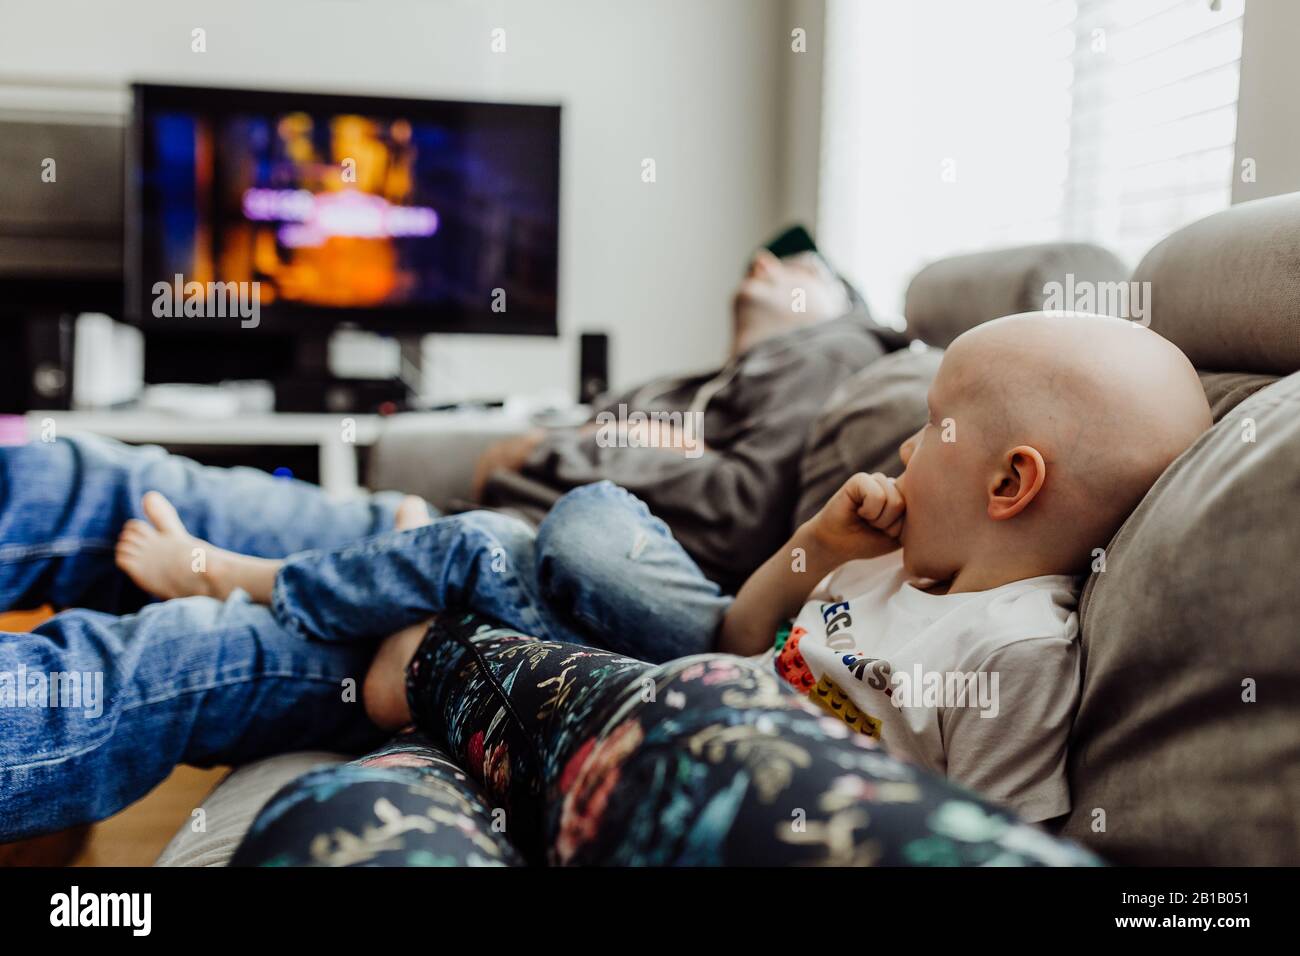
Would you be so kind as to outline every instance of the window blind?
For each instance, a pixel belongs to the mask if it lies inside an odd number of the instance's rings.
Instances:
[[[829,0],[827,7],[818,229],[820,246],[862,289],[878,313],[900,312],[906,283],[919,267],[941,256],[999,246],[1062,239],[1095,240],[1133,263],[1164,234],[1230,203],[1243,0],[997,0],[985,4],[957,0]]]

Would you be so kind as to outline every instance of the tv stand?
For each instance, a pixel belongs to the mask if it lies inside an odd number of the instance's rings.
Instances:
[[[221,381],[259,379],[270,381],[275,391],[276,412],[310,414],[355,414],[388,413],[409,409],[423,390],[421,337],[418,333],[399,336],[400,362],[398,375],[392,378],[361,379],[335,376],[329,369],[329,344],[332,331],[287,333],[260,329],[253,333],[235,331],[217,334],[177,329],[158,330],[150,327],[145,334],[145,380],[152,383],[183,382],[216,384]]]
[[[399,416],[271,413],[216,419],[192,418],[148,410],[74,411],[51,409],[30,411],[26,416],[30,435],[39,436],[50,420],[57,425],[57,434],[93,433],[133,444],[156,444],[208,464],[231,464],[225,453],[238,453],[241,462],[272,472],[294,452],[313,461],[312,473],[296,472],[296,476],[315,481],[330,496],[344,500],[365,490],[365,458],[387,429],[420,423],[421,440],[428,440],[428,434],[504,436],[520,433],[532,425],[525,409],[468,409],[417,413]]]

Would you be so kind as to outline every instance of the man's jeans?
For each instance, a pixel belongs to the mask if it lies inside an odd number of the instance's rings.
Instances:
[[[30,634],[0,634],[0,842],[106,817],[149,791],[178,763],[238,763],[290,749],[327,746],[355,751],[377,741],[361,707],[359,689],[372,649],[357,637],[380,637],[450,606],[470,607],[540,637],[593,643],[654,662],[708,649],[728,602],[638,499],[606,482],[578,489],[559,501],[537,535],[516,520],[486,511],[440,519],[426,528],[373,535],[392,526],[393,496],[338,505],[311,486],[247,470],[208,469],[156,449],[134,449],[101,439],[78,438],[0,450],[0,608],[51,604],[95,609],[63,611]],[[290,560],[277,582],[274,613],[239,594],[224,602],[198,597],[160,603],[117,617],[145,601],[113,566],[113,544],[124,520],[139,516],[139,498],[150,488],[167,494],[192,532],[221,547],[270,558],[313,549]]]
[[[56,607],[83,607],[115,613],[133,612],[149,600],[114,566],[114,545],[127,518],[144,518],[139,506],[145,491],[158,490],[173,502],[191,533],[219,547],[245,554],[276,558],[312,548],[335,548],[390,528],[399,495],[388,493],[345,503],[334,502],[313,485],[243,468],[228,469],[204,467],[155,447],[136,448],[89,435],[0,449],[0,610],[36,607],[48,603]]]
[[[113,566],[113,546],[125,519],[138,516],[144,491],[158,489],[173,501],[190,530],[218,546],[270,558],[310,548],[336,547],[392,526],[397,495],[339,504],[312,486],[245,469],[209,469],[154,448],[137,449],[99,438],[62,438],[55,442],[0,448],[0,610],[52,605],[83,608],[58,614],[31,633],[0,633],[0,842],[106,817],[151,790],[179,761],[197,764],[239,763],[289,749],[327,746],[354,751],[378,741],[365,716],[359,690],[373,647],[307,642],[277,624],[268,608],[251,605],[241,594],[226,602],[196,597],[145,606],[146,598]]]
[[[66,610],[28,634],[0,633],[0,843],[107,817],[149,792],[179,763],[199,765],[237,764],[293,749],[334,748],[358,753],[383,739],[365,717],[360,691],[374,646],[310,643],[278,626],[267,608],[250,604],[241,592],[226,602],[197,597],[152,604],[133,615],[117,616],[90,610]]]
[[[554,505],[537,532],[520,520],[500,513],[481,511],[439,518],[423,528],[385,533],[339,549],[302,553],[289,558],[277,576],[272,601],[276,621],[305,637],[333,643],[386,635],[446,609],[468,608],[541,639],[600,646],[653,664],[712,649],[714,635],[730,600],[703,574],[661,520],[652,516],[643,502],[608,481],[571,490]]]

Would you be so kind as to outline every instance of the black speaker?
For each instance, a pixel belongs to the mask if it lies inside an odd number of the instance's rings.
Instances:
[[[69,315],[58,316],[8,317],[0,324],[0,413],[20,413],[39,408],[66,409],[71,407],[73,355],[73,317]]]
[[[0,117],[0,412],[20,412],[38,408],[65,409],[71,406],[74,316],[83,311],[120,315],[122,300],[122,194],[125,132],[121,115],[113,114],[83,121],[72,115],[33,113],[24,118]]]
[[[586,404],[609,389],[608,349],[609,336],[604,333],[583,333],[580,337],[580,352],[578,402]]]

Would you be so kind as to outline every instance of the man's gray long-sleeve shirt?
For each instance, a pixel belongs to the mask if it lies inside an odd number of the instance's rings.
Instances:
[[[644,501],[712,580],[732,592],[788,538],[798,491],[799,462],[810,427],[837,384],[885,352],[868,319],[857,312],[798,330],[759,343],[721,372],[677,379],[599,400],[597,409],[617,416],[620,403],[629,412],[685,413],[703,405],[700,435],[706,450],[692,458],[676,448],[620,446],[588,431],[563,431],[547,436],[525,464],[522,474],[534,488],[521,505],[539,505],[538,490],[549,489],[557,495],[574,487],[606,479],[619,484]],[[493,504],[513,505],[509,483],[492,488]]]

